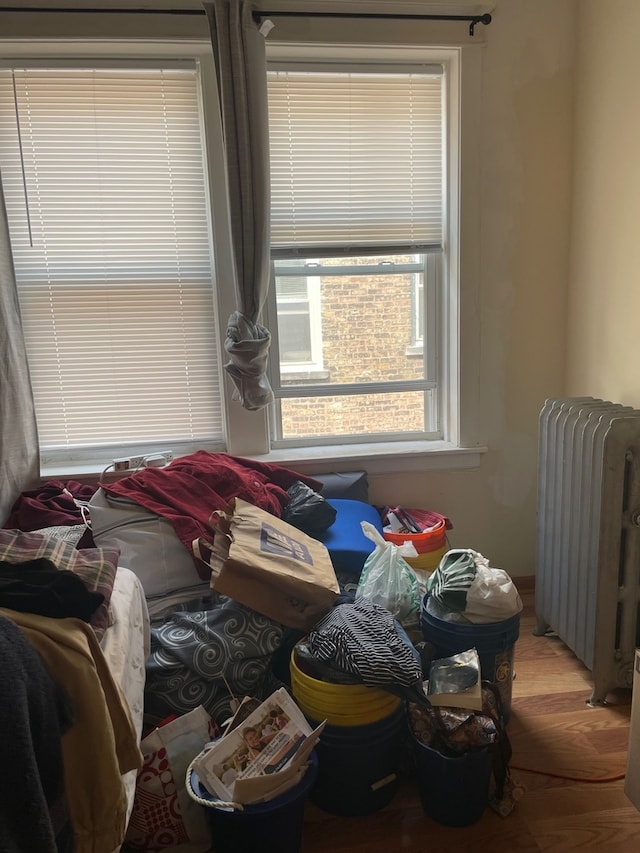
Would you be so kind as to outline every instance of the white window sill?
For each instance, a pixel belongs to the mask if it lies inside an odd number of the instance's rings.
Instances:
[[[395,442],[385,444],[328,446],[312,448],[290,448],[248,457],[260,462],[275,464],[308,474],[330,472],[334,470],[366,470],[370,475],[436,470],[459,470],[479,467],[482,455],[489,449],[485,446],[460,448],[443,441],[430,442],[403,442],[401,446]],[[74,462],[68,460],[41,466],[42,479],[99,479],[105,466],[89,460]],[[104,474],[104,480],[112,480],[116,476],[127,476],[131,471],[116,475],[111,471]]]
[[[288,466],[305,473],[329,471],[334,467],[343,470],[365,470],[370,474],[378,474],[435,470],[457,470],[479,467],[482,454],[488,451],[487,447],[460,448],[444,441],[420,442],[399,442],[379,443],[374,446],[353,444],[349,445],[277,450],[255,458],[261,461]]]

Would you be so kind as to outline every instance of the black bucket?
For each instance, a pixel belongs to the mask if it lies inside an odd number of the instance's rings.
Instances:
[[[514,674],[514,647],[519,635],[520,616],[516,614],[508,619],[494,623],[478,624],[454,622],[440,619],[427,612],[427,596],[425,596],[421,607],[421,626],[423,638],[434,647],[434,657],[439,658],[449,657],[474,647],[477,649],[480,660],[482,678],[495,683],[500,694],[505,721],[509,719],[512,697],[512,685]]]
[[[310,793],[310,800],[324,810],[333,814],[351,816],[366,815],[379,810],[389,803],[398,790],[398,773],[405,755],[407,724],[404,706],[400,706],[395,712],[375,723],[359,726],[344,726],[326,725],[316,746],[319,764],[318,778]]]
[[[488,747],[484,747],[479,750],[465,753],[459,756],[449,757],[422,743],[414,737],[413,744],[421,802],[425,813],[439,823],[454,827],[463,827],[474,823],[479,820],[488,804],[491,775],[491,754]]]
[[[318,774],[318,759],[315,751],[310,754],[310,765],[300,782],[289,790],[268,802],[246,805],[243,810],[216,807],[216,798],[209,793],[200,782],[196,773],[192,770],[191,783],[196,795],[211,803],[211,807],[206,807],[215,853],[267,853],[297,853],[301,850],[305,799]]]

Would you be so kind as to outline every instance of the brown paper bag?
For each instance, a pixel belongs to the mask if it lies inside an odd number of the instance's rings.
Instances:
[[[236,497],[218,515],[219,519],[215,529],[213,543],[201,538],[193,542],[194,554],[211,568],[211,588],[289,627],[307,631],[332,608],[339,593],[339,587],[327,549],[323,544],[275,516]]]

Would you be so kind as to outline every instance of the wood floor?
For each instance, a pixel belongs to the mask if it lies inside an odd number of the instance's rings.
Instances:
[[[631,700],[630,691],[621,690],[609,696],[607,707],[591,707],[585,704],[591,693],[590,673],[556,637],[534,637],[533,588],[523,579],[518,585],[525,606],[521,616],[520,637],[515,647],[515,676],[509,733],[513,748],[512,773],[526,790],[509,817],[503,818],[488,807],[481,820],[469,827],[455,828],[440,825],[423,813],[416,782],[408,773],[402,780],[399,792],[384,809],[362,818],[331,815],[307,801],[301,853],[394,853],[399,850],[432,853],[467,853],[536,851],[589,851],[593,853],[640,853],[640,815],[624,794]],[[578,782],[561,776],[602,781]],[[552,767],[556,775],[546,775]]]

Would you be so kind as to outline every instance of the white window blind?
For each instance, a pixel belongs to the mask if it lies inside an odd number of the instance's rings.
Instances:
[[[365,69],[347,71],[317,68],[302,70],[294,64],[278,63],[271,66],[268,79],[271,162],[272,242],[275,257],[287,256],[287,249],[306,247],[313,253],[316,249],[345,247],[352,255],[368,247],[409,250],[441,246],[443,229],[443,138],[442,68],[434,65],[410,71],[403,67],[395,70]]]
[[[0,160],[24,329],[35,396],[41,450],[174,441],[222,440],[223,424],[212,287],[212,267],[204,172],[198,77],[195,68],[62,68],[0,69]]]

